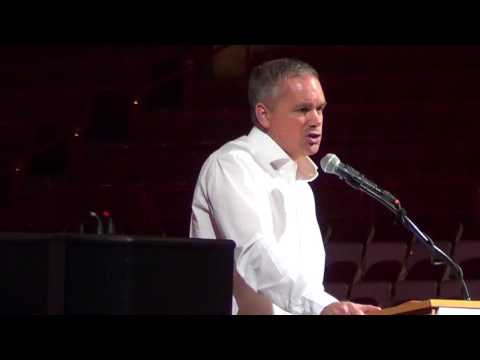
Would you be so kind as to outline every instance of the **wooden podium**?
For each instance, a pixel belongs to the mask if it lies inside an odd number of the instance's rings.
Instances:
[[[430,300],[414,301],[409,301],[396,306],[383,309],[381,311],[371,314],[374,315],[480,315],[480,301],[449,300],[443,299],[428,299]]]

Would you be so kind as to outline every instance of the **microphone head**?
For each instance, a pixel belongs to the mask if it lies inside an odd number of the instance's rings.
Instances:
[[[330,154],[326,154],[321,160],[320,163],[322,170],[326,173],[335,174],[335,171],[338,166],[340,162],[339,158],[334,154],[328,153]]]

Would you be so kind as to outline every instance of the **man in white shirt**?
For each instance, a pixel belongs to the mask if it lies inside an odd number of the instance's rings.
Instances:
[[[316,70],[306,63],[291,59],[278,59],[261,64],[252,70],[249,82],[249,98],[253,127],[249,134],[227,143],[208,157],[201,170],[194,193],[190,230],[190,238],[203,238],[230,239],[236,242],[233,310],[235,314],[363,314],[380,309],[374,306],[339,301],[324,290],[323,283],[325,256],[322,238],[316,217],[313,193],[308,183],[317,177],[317,167],[309,157],[318,152],[322,134],[323,112],[326,102]]]

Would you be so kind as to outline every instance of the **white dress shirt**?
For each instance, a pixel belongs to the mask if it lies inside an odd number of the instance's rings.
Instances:
[[[226,144],[209,156],[200,171],[194,194],[190,227],[190,238],[229,239],[236,243],[233,313],[242,312],[242,306],[248,309],[242,313],[290,314],[319,314],[325,306],[338,300],[324,291],[323,283],[325,255],[322,238],[316,217],[313,193],[308,183],[318,176],[317,167],[309,157],[294,162],[270,136],[254,126],[248,136],[243,136]]]

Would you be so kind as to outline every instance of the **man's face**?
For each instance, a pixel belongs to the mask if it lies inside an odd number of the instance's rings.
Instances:
[[[257,104],[257,114],[262,113],[259,120],[265,130],[282,148],[294,161],[301,157],[314,155],[318,152],[321,140],[323,119],[323,110],[326,104],[325,97],[319,81],[315,76],[309,75],[301,75],[299,76],[293,76],[281,81],[277,88],[276,93],[273,98],[263,104]]]

